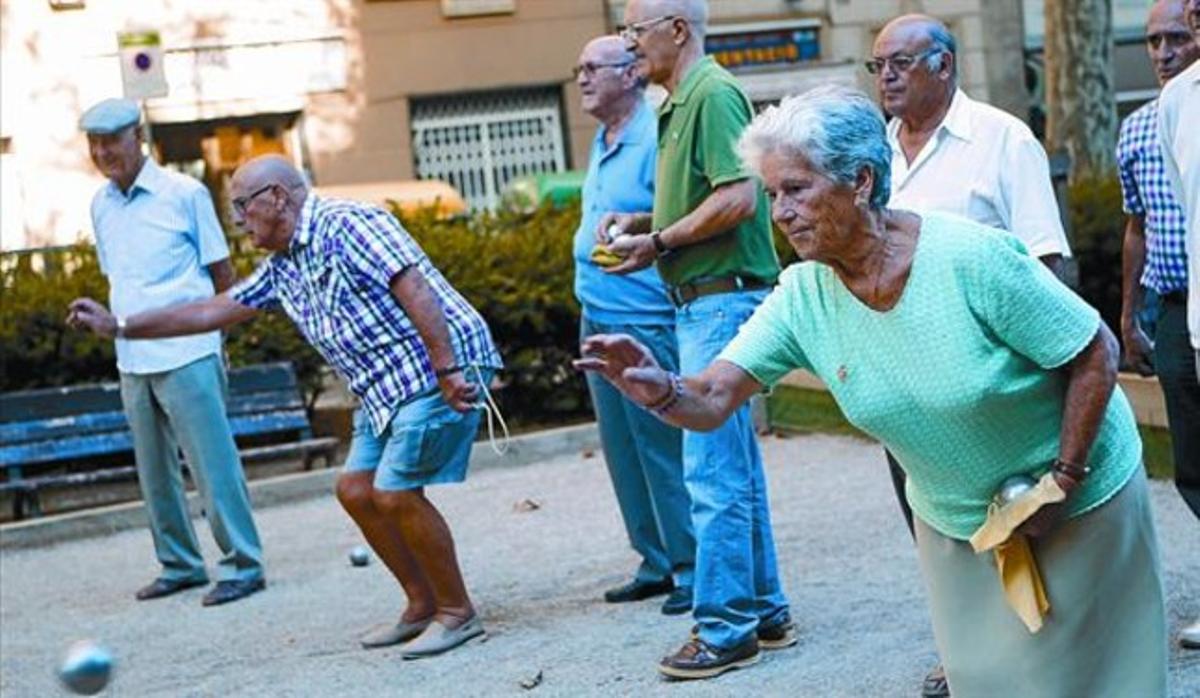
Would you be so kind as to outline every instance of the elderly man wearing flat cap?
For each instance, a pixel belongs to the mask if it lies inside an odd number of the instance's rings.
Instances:
[[[183,451],[222,556],[217,565],[217,583],[201,600],[207,606],[235,601],[264,588],[261,545],[253,518],[242,467],[225,411],[226,382],[219,331],[186,337],[148,340],[115,339],[123,406],[133,435],[136,466],[158,560],[163,567],[159,577],[136,593],[137,600],[158,599],[210,581],[188,512],[178,452]],[[96,194],[90,206],[100,266],[110,285],[110,304],[119,321],[141,310],[214,296],[232,285],[234,276],[224,235],[207,189],[194,179],[164,169],[143,154],[139,106],[130,100],[108,99],[92,107],[81,117],[80,128],[86,133],[92,162],[109,181]]]

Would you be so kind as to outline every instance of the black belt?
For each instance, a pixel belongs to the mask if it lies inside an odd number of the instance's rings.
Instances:
[[[1167,304],[1186,305],[1187,301],[1187,292],[1182,290],[1178,290],[1159,295],[1159,298],[1162,303]]]
[[[752,290],[769,288],[770,284],[752,277],[735,276],[717,278],[688,282],[669,288],[668,293],[671,300],[678,307],[682,306],[704,296],[743,290]]]

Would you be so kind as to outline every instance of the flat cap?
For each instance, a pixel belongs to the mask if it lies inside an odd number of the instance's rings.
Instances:
[[[136,102],[126,99],[110,98],[96,104],[83,113],[79,121],[79,128],[86,133],[103,135],[115,133],[138,123],[140,119],[140,110]]]

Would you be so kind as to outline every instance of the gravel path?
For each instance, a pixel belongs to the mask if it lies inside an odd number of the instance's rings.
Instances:
[[[602,462],[583,454],[524,467],[481,471],[464,486],[434,491],[455,531],[469,584],[491,634],[488,640],[439,658],[405,663],[394,649],[363,651],[355,643],[358,632],[397,615],[402,599],[380,563],[352,569],[345,555],[360,537],[331,497],[260,510],[258,518],[267,549],[268,591],[227,607],[201,608],[201,589],[153,602],[135,603],[131,593],[156,574],[148,533],[137,530],[40,549],[7,551],[0,555],[0,693],[7,698],[60,695],[53,670],[70,641],[96,637],[116,655],[118,665],[107,694],[117,696],[642,695],[916,696],[922,676],[936,658],[912,544],[897,512],[879,446],[845,437],[807,436],[764,440],[780,564],[802,635],[798,647],[767,655],[757,667],[707,682],[669,684],[658,680],[654,662],[685,639],[691,621],[659,615],[656,600],[624,605],[604,605],[599,595],[634,571],[636,557],[628,550]],[[1152,492],[1163,550],[1172,634],[1200,610],[1200,528],[1168,484],[1154,483]],[[1171,649],[1172,696],[1200,696],[1200,652]],[[199,531],[211,561],[213,548],[205,525]],[[531,691],[520,686],[540,673],[543,681]],[[533,510],[518,505],[527,499],[540,505]]]

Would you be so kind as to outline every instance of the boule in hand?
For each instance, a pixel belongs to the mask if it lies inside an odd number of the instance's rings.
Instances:
[[[596,245],[592,250],[590,256],[590,260],[597,265],[603,268],[612,267],[622,262],[623,258],[613,252],[605,245]]]

